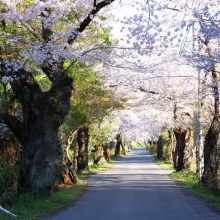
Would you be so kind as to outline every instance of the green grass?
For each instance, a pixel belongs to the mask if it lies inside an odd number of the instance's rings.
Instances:
[[[45,213],[53,211],[59,209],[63,208],[66,206],[70,205],[73,200],[83,193],[86,185],[86,181],[79,181],[79,182],[76,186],[60,190],[60,191],[53,193],[51,197],[31,194],[25,194],[21,195],[13,205],[4,207],[5,208],[11,212],[17,215],[16,219],[23,220],[28,220]],[[15,219],[14,217],[9,215],[2,212],[0,212],[0,219],[2,220]]]
[[[83,194],[88,186],[87,185],[86,177],[89,175],[101,172],[102,171],[108,169],[113,166],[114,162],[108,162],[101,166],[95,166],[91,167],[89,171],[78,175],[80,181],[75,186],[62,189],[58,191],[53,193],[50,197],[46,196],[30,194],[24,194],[17,198],[15,203],[5,206],[1,204],[3,208],[4,208],[18,216],[16,218],[1,211],[0,212],[0,220],[9,220],[13,219],[24,220],[30,220],[47,213],[55,211],[60,210],[71,205],[73,201]]]
[[[121,154],[119,155],[112,155],[111,158],[123,158],[127,155]]]
[[[172,180],[173,178],[174,182],[178,181],[178,183],[186,187],[191,190],[193,194],[200,198],[204,199],[210,203],[214,208],[220,210],[220,192],[212,189],[207,186],[203,186],[199,181],[197,177],[195,172],[190,170],[182,170],[184,171],[177,172],[175,171],[169,175]],[[167,169],[173,169],[173,166],[157,159],[154,160],[154,161],[162,166]]]
[[[200,184],[196,175],[193,171],[187,170],[183,170],[185,171],[177,172],[173,172],[170,176],[174,181],[178,180],[179,181],[186,187],[190,189],[195,195],[206,200],[214,207],[219,210],[220,210],[220,192],[216,190],[214,190],[208,187],[203,186],[201,183]]]
[[[171,179],[186,187],[191,190],[193,194],[207,201],[216,209],[220,211],[220,191],[218,190],[214,190],[206,186],[206,187],[201,184],[198,179],[195,172],[190,170],[184,170],[180,172],[174,172],[169,175]],[[145,150],[148,150],[153,154],[154,158],[154,162],[164,167],[164,168],[174,170],[172,164],[159,160],[156,157],[156,145],[147,145]]]
[[[108,170],[110,168],[114,165],[114,162],[109,161],[102,165],[101,166],[97,165],[94,164],[89,167],[89,170],[86,171],[79,175],[79,177],[86,177],[87,175],[94,174],[98,173],[104,170]]]
[[[165,161],[157,159],[156,156],[152,155],[154,156],[154,158],[153,162],[157,163],[159,165],[163,166],[165,169],[174,170],[174,169],[172,164],[168,163]]]

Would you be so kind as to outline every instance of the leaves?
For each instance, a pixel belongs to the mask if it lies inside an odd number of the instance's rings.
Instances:
[[[93,130],[97,130],[96,126],[100,127],[99,126],[105,117],[110,114],[113,109],[120,107],[120,104],[114,100],[114,96],[108,91],[102,88],[103,83],[94,72],[92,68],[84,64],[80,63],[75,63],[68,71],[69,75],[73,77],[74,81],[73,85],[74,89],[73,94],[71,98],[71,107],[68,115],[66,116],[64,124],[61,129],[67,133],[80,127],[81,126],[91,126]],[[67,61],[64,66],[69,66],[71,61]],[[99,138],[103,138],[102,135],[99,135]],[[97,131],[90,131],[93,132]]]

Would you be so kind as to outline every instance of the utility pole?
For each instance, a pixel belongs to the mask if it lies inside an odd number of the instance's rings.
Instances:
[[[202,98],[201,73],[199,66],[198,67],[198,104],[197,121],[197,137],[198,159],[198,166],[197,164],[198,170],[198,177],[201,181],[204,164],[203,153],[203,146],[202,129],[202,113],[201,113],[202,108],[201,103],[202,105]],[[192,47],[193,51],[193,56],[194,58],[194,53],[196,49],[195,42],[196,44],[195,37],[195,22],[192,26],[192,33],[193,43]]]
[[[198,121],[198,176],[200,181],[202,177],[203,167],[203,146],[202,131],[202,127],[201,122],[202,124],[201,115],[201,106],[202,100],[201,95],[201,72],[202,71],[198,70],[198,115],[197,113]]]

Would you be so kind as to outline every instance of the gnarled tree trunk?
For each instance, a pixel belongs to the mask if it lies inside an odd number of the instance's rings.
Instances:
[[[177,158],[177,162],[176,169],[177,171],[181,171],[184,167],[184,158],[185,142],[186,130],[184,129],[178,128],[180,129],[175,129],[174,132],[176,139],[176,146]]]
[[[216,186],[217,182],[218,162],[219,157],[220,149],[218,149],[217,144],[219,138],[220,128],[220,124],[218,118],[214,118],[210,127],[205,137],[204,154],[204,170],[203,175],[201,181],[204,185],[208,184],[209,185]]]
[[[16,97],[20,102],[22,106],[23,119],[22,121],[12,115],[6,113],[0,115],[2,120],[3,120],[17,137],[22,146],[22,162],[21,179],[20,183],[23,191],[39,192],[43,194],[50,194],[53,187],[56,169],[58,162],[58,155],[62,152],[58,145],[58,128],[63,123],[65,115],[67,114],[70,107],[70,99],[72,87],[72,79],[60,68],[58,73],[57,73],[59,80],[53,84],[50,90],[46,92],[41,91],[40,87],[31,74],[21,69],[18,74],[24,72],[24,75],[29,76],[29,80],[24,77],[23,81],[13,81],[12,86],[13,91],[16,95]]]
[[[106,163],[106,161],[104,155],[104,150],[102,145],[97,145],[96,147],[95,145],[94,158],[94,163],[98,165],[102,165]]]
[[[25,191],[39,192],[45,194],[50,194],[54,183],[55,172],[58,164],[58,156],[61,151],[58,145],[58,128],[63,122],[65,116],[68,112],[70,105],[70,99],[72,87],[72,80],[66,75],[48,92],[43,93],[35,89],[27,93],[20,91],[24,93],[17,94],[20,98],[23,108],[23,113],[24,117],[23,124],[24,125],[22,145],[22,163],[21,186]]]
[[[74,157],[70,157],[69,153],[69,149],[71,146],[76,137],[77,131],[78,130],[71,132],[68,137],[69,138],[63,137],[61,136],[63,135],[59,135],[60,137],[60,142],[62,142],[62,138],[63,139],[68,139],[66,140],[68,141],[64,140],[64,143],[61,143],[62,151],[62,154],[60,162],[61,163],[60,166],[62,173],[58,173],[58,180],[60,179],[59,177],[61,177],[61,183],[67,185],[73,185],[77,183],[78,181],[78,177],[77,177],[75,164]],[[75,153],[75,148],[74,150],[74,155]]]
[[[111,159],[111,156],[110,143],[105,143],[103,146],[105,160],[108,161],[112,160]]]
[[[162,135],[160,135],[157,142],[157,157],[160,161],[163,157],[163,140]]]
[[[169,147],[171,152],[171,156],[173,164],[173,166],[176,170],[177,164],[177,153],[176,142],[176,138],[174,132],[173,128],[172,130],[171,128],[169,131],[169,136],[170,140]]]
[[[115,156],[119,155],[120,156],[121,151],[120,153],[120,149],[121,145],[125,152],[124,146],[122,142],[122,136],[123,135],[119,134],[116,136],[117,144],[116,142],[115,152]]]
[[[79,171],[83,171],[88,169],[88,152],[89,134],[89,128],[87,127],[82,127],[78,129],[77,140],[78,144],[78,148],[77,165],[77,170]]]
[[[50,194],[54,183],[55,172],[58,164],[58,157],[59,153],[58,142],[57,128],[47,126],[53,123],[46,118],[46,120],[39,120],[39,123],[36,123],[34,127],[36,127],[35,132],[29,133],[27,140],[22,149],[22,163],[21,186],[24,191],[40,192],[44,194]]]
[[[219,95],[219,90],[218,86],[219,82],[219,77],[218,68],[216,63],[212,63],[209,70],[207,70],[211,72],[213,84],[214,102],[214,116],[210,127],[205,137],[204,152],[204,170],[203,175],[201,181],[204,185],[210,184],[216,186],[217,182],[218,161],[219,159],[219,150],[217,144],[219,138],[220,128],[220,124]],[[205,44],[207,48],[207,52],[210,58],[214,57],[212,49],[209,40],[205,40]]]

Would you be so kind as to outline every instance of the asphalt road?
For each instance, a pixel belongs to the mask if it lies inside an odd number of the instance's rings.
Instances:
[[[193,196],[190,191],[181,186],[176,185],[173,181],[169,179],[168,175],[170,171],[164,169],[152,162],[152,156],[144,149],[139,148],[131,151],[125,158],[118,158],[114,167],[105,173],[92,176],[89,180],[92,185],[86,193],[81,197],[70,207],[52,217],[41,219],[44,220],[50,219],[57,220],[207,220],[215,220],[220,219],[220,216],[218,215],[209,208],[205,202]]]

